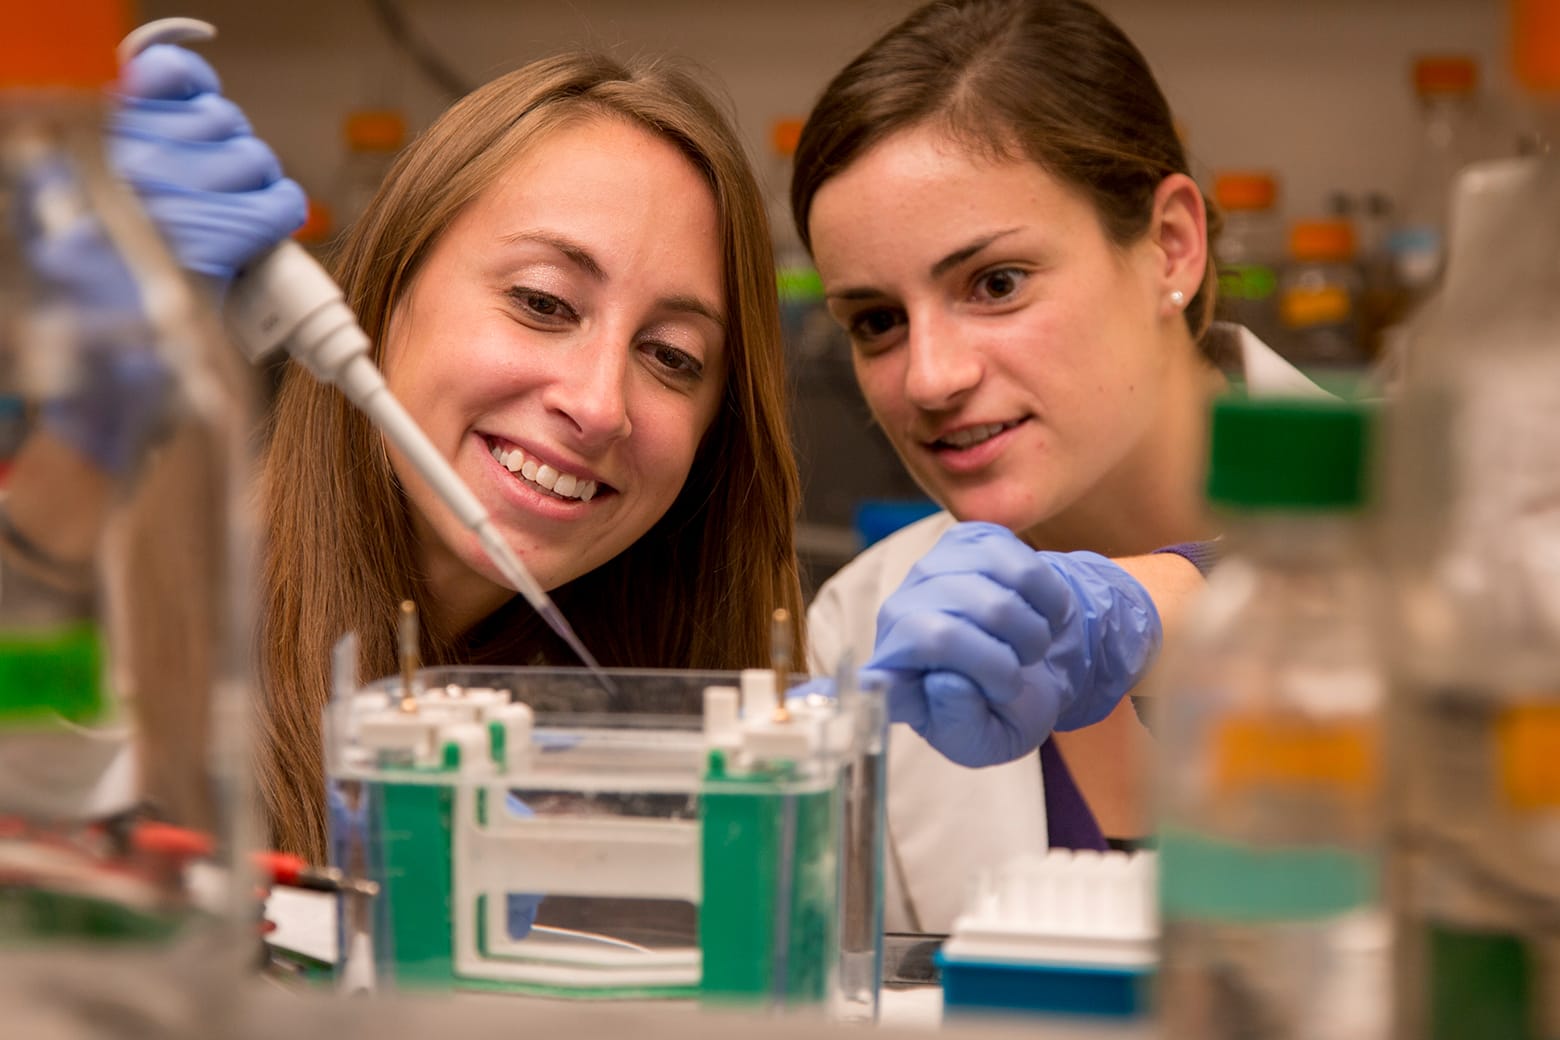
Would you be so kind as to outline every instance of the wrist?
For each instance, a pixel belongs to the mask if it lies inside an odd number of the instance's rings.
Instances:
[[[1074,589],[1077,654],[1080,666],[1072,676],[1073,701],[1062,709],[1055,728],[1061,731],[1074,730],[1097,723],[1112,712],[1123,697],[1139,683],[1154,662],[1162,642],[1163,625],[1152,593],[1133,573],[1115,561],[1093,552],[1072,552],[1051,561]]]

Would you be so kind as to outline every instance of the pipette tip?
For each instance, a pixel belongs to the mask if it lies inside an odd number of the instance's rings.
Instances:
[[[776,608],[772,614],[771,627],[771,662],[774,678],[776,701],[772,717],[774,722],[785,723],[792,720],[786,702],[786,694],[792,662],[794,644],[790,613],[784,608]]]

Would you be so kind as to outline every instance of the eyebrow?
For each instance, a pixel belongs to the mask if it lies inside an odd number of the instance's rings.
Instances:
[[[723,331],[727,328],[726,320],[720,313],[700,298],[688,295],[676,295],[662,299],[660,303],[662,307],[677,313],[687,313],[703,317],[710,321]]]
[[[569,239],[548,232],[532,230],[519,232],[503,236],[504,243],[539,243],[555,250],[595,281],[603,284],[609,280],[604,269],[589,251]],[[673,312],[693,314],[705,318],[724,331],[727,327],[726,321],[720,312],[705,301],[695,296],[679,294],[658,301],[662,307]]]
[[[933,278],[940,277],[948,271],[976,255],[1000,239],[1019,230],[1016,226],[986,235],[950,253],[932,265],[930,273]]]
[[[938,260],[929,269],[930,276],[935,279],[980,253],[1000,239],[1022,229],[1018,227],[1010,227],[983,236],[957,249]],[[885,295],[879,290],[868,287],[848,287],[828,294],[829,299],[850,300],[872,299]]]
[[[530,242],[542,244],[553,248],[595,281],[602,282],[608,280],[605,272],[589,251],[568,239],[543,231],[523,231],[503,236],[502,241],[506,243],[521,243]]]

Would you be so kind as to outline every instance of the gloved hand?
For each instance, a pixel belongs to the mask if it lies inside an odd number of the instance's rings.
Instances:
[[[122,103],[110,126],[109,149],[111,165],[133,187],[183,267],[215,279],[221,291],[247,263],[300,228],[306,216],[306,199],[299,185],[283,176],[279,162],[269,147],[253,136],[248,120],[237,106],[220,95],[219,79],[207,61],[187,50],[166,44],[149,46],[123,67],[120,84]]]
[[[1163,633],[1158,613],[1146,590],[1122,568],[1096,553],[1036,552],[1004,527],[985,523],[960,523],[949,530],[880,608],[874,653],[866,668],[887,678],[890,721],[905,722],[953,762],[972,767],[1010,762],[1041,745],[1052,731],[1081,728],[1104,719],[1141,677],[1159,649]]]

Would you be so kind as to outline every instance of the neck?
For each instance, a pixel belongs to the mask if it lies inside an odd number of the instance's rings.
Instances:
[[[1228,385],[1223,374],[1203,359],[1189,335],[1182,335],[1174,346],[1175,358],[1166,368],[1162,409],[1141,443],[1083,497],[1067,509],[1024,532],[1025,541],[1037,548],[1059,551],[1087,550],[1114,557],[1142,554],[1167,545],[1209,538],[1214,534],[1204,507],[1202,491],[1208,435],[1208,411],[1212,398]]]

